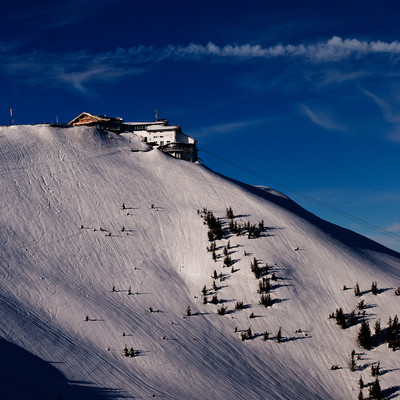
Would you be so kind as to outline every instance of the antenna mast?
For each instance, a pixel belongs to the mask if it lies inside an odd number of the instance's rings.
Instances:
[[[158,117],[158,112],[157,108],[153,110],[155,111],[154,112],[156,121],[157,121]]]

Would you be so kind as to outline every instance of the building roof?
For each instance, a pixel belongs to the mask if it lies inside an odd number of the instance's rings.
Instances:
[[[67,124],[72,125],[82,125],[99,122],[120,121],[124,121],[120,118],[116,118],[98,115],[93,115],[89,113],[85,112],[83,112]]]

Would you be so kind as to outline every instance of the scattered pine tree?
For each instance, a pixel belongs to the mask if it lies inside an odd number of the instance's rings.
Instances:
[[[378,293],[377,282],[373,281],[375,282],[372,282],[371,289],[371,293],[375,295],[379,294]]]
[[[364,300],[362,300],[358,303],[357,308],[360,310],[362,310],[366,308],[366,305]]]
[[[342,308],[340,308],[336,310],[335,319],[336,317],[336,322],[342,329],[346,329],[347,325],[346,318]]]
[[[350,370],[354,372],[357,369],[355,357],[355,350],[352,350],[350,359],[349,364]]]
[[[273,303],[272,298],[271,300],[271,296],[268,292],[267,294],[262,294],[259,301],[259,304],[264,306],[267,307],[271,307]]]
[[[357,338],[357,343],[362,347],[368,350],[370,350],[372,346],[371,331],[368,322],[364,321],[361,324],[360,330],[359,330]]]
[[[388,326],[386,332],[386,344],[387,342],[389,348],[395,349],[400,346],[400,340],[399,336],[400,332],[400,326],[397,315],[393,318],[393,321],[391,317],[389,319]]]
[[[359,297],[361,296],[361,292],[359,286],[359,285],[357,282],[354,288],[354,292],[355,296]]]
[[[364,388],[364,383],[361,375],[360,378],[358,382],[359,384],[359,388],[362,389]]]
[[[220,315],[225,315],[227,310],[227,307],[225,306],[221,306],[218,310],[217,308],[217,313]]]
[[[276,341],[277,343],[281,343],[283,339],[282,340],[282,335],[281,328],[280,326],[278,332],[276,336]]]
[[[369,393],[370,397],[371,400],[381,400],[382,398],[382,394],[380,385],[379,380],[377,377],[376,379],[371,385],[369,389]]]
[[[216,294],[215,293],[212,297],[211,302],[213,304],[218,304],[218,299]]]
[[[248,339],[252,339],[253,336],[251,328],[249,327],[246,332],[246,336]]]
[[[243,301],[239,302],[240,301],[237,301],[235,307],[235,309],[240,310],[244,308]]]
[[[233,263],[231,258],[228,254],[224,259],[224,267],[228,267],[232,266],[232,262]]]
[[[371,365],[371,376],[379,376],[380,374],[380,364],[378,361],[378,363]]]
[[[350,314],[348,320],[350,326],[353,326],[357,324],[357,317],[355,313],[355,310],[352,310]]]
[[[186,314],[187,316],[191,316],[192,315],[190,306],[188,306],[186,310]]]
[[[234,217],[234,214],[232,208],[230,207],[226,209],[226,218],[231,219],[231,221]]]

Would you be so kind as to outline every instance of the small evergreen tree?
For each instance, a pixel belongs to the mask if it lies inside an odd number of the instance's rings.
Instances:
[[[349,320],[349,325],[352,326],[356,325],[357,323],[357,318],[355,314],[355,313],[354,309],[350,314],[349,317],[348,322]]]
[[[205,296],[206,296],[207,292],[207,289],[205,284],[202,290],[202,295]]]
[[[235,309],[240,310],[244,308],[243,301],[239,302],[240,301],[237,301],[235,307]]]
[[[190,306],[188,306],[186,310],[186,314],[187,316],[191,316],[192,315]]]
[[[230,207],[226,209],[226,218],[231,219],[231,221],[234,217],[234,214],[232,208]]]
[[[378,336],[381,334],[381,329],[380,320],[378,320],[375,322],[374,329],[375,335]]]
[[[359,286],[359,285],[357,282],[354,288],[354,292],[355,296],[359,297],[361,296],[361,292]]]
[[[203,304],[207,304],[208,303],[208,299],[207,296],[204,296],[203,299]]]
[[[224,256],[228,256],[228,251],[227,247],[224,247],[223,254]]]
[[[399,325],[397,314],[393,319],[389,318],[388,326],[386,332],[386,344],[387,342],[389,348],[395,349],[399,345],[399,341],[400,341],[398,337],[400,333],[400,323]]]
[[[265,294],[262,294],[259,301],[259,304],[264,306],[267,307],[268,307],[272,306],[273,302],[269,293]]]
[[[218,299],[216,294],[214,294],[211,300],[211,303],[214,304],[218,304]]]
[[[362,300],[358,303],[357,308],[360,310],[364,310],[366,307],[365,302],[366,301]]]
[[[371,385],[369,391],[370,399],[373,400],[381,400],[382,398],[382,394],[380,385],[379,380],[377,377],[376,379]]]
[[[246,332],[246,335],[248,339],[251,339],[253,336],[251,328],[249,327]]]
[[[377,282],[373,281],[375,282],[372,282],[371,289],[372,294],[377,295],[378,293]]]
[[[398,296],[400,296],[400,287],[398,287],[395,291],[395,295]]]
[[[368,350],[370,350],[372,346],[371,332],[370,329],[369,325],[366,321],[362,321],[360,329],[358,333],[357,340],[357,341],[360,346]]]
[[[358,400],[364,400],[362,388],[361,390],[360,388],[358,396]]]
[[[267,331],[265,331],[263,335],[263,340],[266,341],[268,340],[269,336],[269,332]]]
[[[359,388],[362,389],[364,388],[364,383],[361,375],[360,378],[358,382],[359,384]]]
[[[335,319],[336,317],[336,323],[343,329],[345,329],[347,326],[346,318],[342,308],[340,308],[336,310]]]
[[[252,312],[249,316],[250,319],[255,318],[254,312]]]
[[[229,267],[232,265],[232,260],[230,256],[228,254],[224,259],[224,266]]]
[[[371,367],[371,376],[379,376],[380,374],[380,364],[378,361],[378,363],[374,365],[374,363]]]
[[[281,328],[280,326],[276,337],[276,341],[277,343],[281,343],[282,341],[282,335]]]
[[[354,372],[357,369],[355,357],[355,350],[352,350],[350,359],[349,364],[350,370]]]
[[[214,270],[212,277],[213,279],[217,279],[218,277],[216,270]]]
[[[218,291],[218,288],[214,279],[212,286],[214,291]]]
[[[227,307],[225,306],[220,306],[222,307],[218,309],[217,312],[220,315],[225,315],[227,310]]]

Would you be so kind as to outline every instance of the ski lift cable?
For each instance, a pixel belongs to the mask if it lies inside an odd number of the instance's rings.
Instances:
[[[273,183],[275,185],[293,193],[298,196],[309,201],[314,203],[331,211],[370,228],[380,232],[395,239],[400,240],[400,235],[388,231],[378,226],[367,221],[342,210],[322,201],[293,188],[290,187],[251,169],[214,153],[209,151],[202,148],[198,148],[198,150],[203,152],[222,161],[246,172],[252,175],[260,178],[264,181]]]

